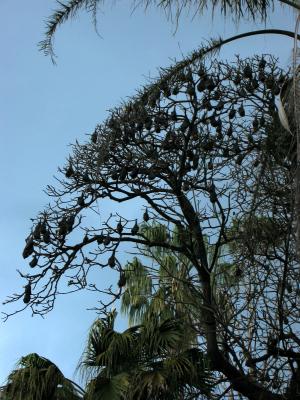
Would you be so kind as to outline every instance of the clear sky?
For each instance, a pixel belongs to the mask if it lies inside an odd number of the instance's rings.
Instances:
[[[241,23],[236,27],[229,18],[225,21],[217,15],[213,21],[208,15],[192,19],[192,14],[183,16],[175,33],[175,26],[168,22],[161,11],[151,9],[145,14],[141,8],[131,14],[130,1],[118,1],[114,7],[107,5],[99,15],[98,28],[102,37],[97,36],[91,23],[90,16],[82,12],[79,17],[60,28],[56,34],[55,49],[58,56],[57,66],[53,66],[50,59],[38,52],[37,43],[43,38],[44,20],[55,6],[55,0],[0,0],[0,133],[1,137],[0,148],[0,302],[13,292],[19,291],[23,283],[18,277],[16,269],[28,271],[28,264],[21,256],[25,238],[28,234],[31,226],[30,218],[34,217],[49,201],[43,191],[47,184],[51,183],[59,165],[63,165],[69,152],[68,145],[76,139],[84,142],[86,133],[91,133],[96,124],[104,119],[109,109],[115,106],[146,82],[146,77],[155,77],[159,66],[168,66],[174,58],[180,59],[198,46],[204,39],[222,37],[253,29],[253,23]],[[54,311],[43,319],[38,317],[32,318],[29,311],[17,315],[4,323],[0,323],[0,385],[19,358],[31,352],[36,352],[54,361],[68,377],[72,377],[83,347],[89,327],[96,315],[85,308],[96,306],[97,299],[94,295],[82,292],[60,298]],[[283,67],[289,64],[293,43],[292,39],[268,36],[246,39],[232,44],[221,50],[220,57],[230,59],[236,54],[243,56],[264,53],[272,53],[279,57]],[[294,30],[295,15],[279,5],[265,26]],[[108,284],[109,275],[105,274],[101,279]],[[0,312],[7,310],[0,304]],[[265,28],[257,23],[257,28]]]

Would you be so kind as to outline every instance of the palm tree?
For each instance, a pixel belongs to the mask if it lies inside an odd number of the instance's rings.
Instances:
[[[143,260],[136,258],[126,264],[120,284],[124,289],[120,311],[129,316],[130,328],[120,334],[112,330],[117,313],[110,314],[107,320],[97,320],[92,327],[86,351],[81,364],[84,372],[90,371],[90,366],[96,375],[88,386],[89,400],[96,392],[100,399],[156,399],[165,400],[181,398],[188,394],[198,393],[201,398],[209,396],[212,377],[208,368],[207,360],[198,347],[194,324],[199,314],[199,296],[195,296],[195,288],[191,283],[193,266],[185,256],[177,254],[159,246],[140,248]],[[159,224],[143,224],[139,231],[143,236],[155,243],[169,242],[174,245],[183,240],[189,240],[188,232],[176,227],[170,236],[166,226]],[[147,259],[151,264],[147,266]]]
[[[198,346],[199,327],[203,318],[201,296],[198,291],[192,264],[187,257],[160,246],[143,246],[140,250],[142,258],[135,258],[125,266],[118,285],[124,288],[120,310],[129,317],[130,327],[122,333],[114,331],[114,325],[117,314],[114,310],[104,318],[96,320],[91,328],[86,348],[80,363],[80,369],[83,376],[88,382],[86,400],[98,399],[105,400],[136,400],[140,399],[167,400],[191,398],[188,396],[200,396],[196,398],[212,398],[211,388],[214,380],[209,370],[209,362]],[[225,256],[219,254],[219,260],[212,276],[215,300],[219,304],[223,302],[223,312],[229,320],[233,311],[228,304],[224,304],[224,298],[218,289],[226,287],[227,291],[232,290],[242,278],[237,274],[235,266],[225,261]],[[183,241],[191,243],[193,239],[187,230],[181,227],[176,227],[171,234],[167,227],[158,223],[150,225],[144,223],[138,232],[153,243],[167,243],[174,246]],[[214,255],[214,246],[206,244],[211,260]]]
[[[84,391],[76,384],[64,376],[57,366],[49,360],[34,353],[32,353],[20,359],[17,365],[17,368],[10,373],[7,380],[7,384],[5,385],[1,394],[1,398],[8,400],[82,400]]]
[[[193,266],[189,259],[185,256],[164,247],[154,246],[144,246],[139,249],[143,259],[135,258],[126,265],[124,273],[125,277],[126,285],[122,298],[121,311],[129,316],[129,323],[142,323],[146,321],[154,314],[163,320],[167,318],[180,318],[187,326],[192,327],[191,316],[195,314],[200,305],[195,303],[195,288],[201,284],[195,281]],[[148,225],[144,224],[140,230],[143,236],[148,240],[155,243],[167,243],[171,246],[176,246],[183,240],[190,241],[191,239],[187,231],[182,228],[175,227],[171,235],[166,226],[159,224]]]
[[[153,314],[162,318],[180,318],[185,325],[186,332],[190,330],[191,340],[195,340],[195,331],[194,327],[201,319],[201,282],[196,280],[196,272],[189,258],[170,250],[170,248],[155,246],[144,246],[138,249],[144,260],[135,258],[125,266],[124,275],[126,284],[122,298],[121,311],[129,317],[129,323],[143,323]],[[212,285],[216,303],[221,301],[218,287],[229,289],[237,285],[241,278],[235,265],[226,261],[224,245],[221,251],[217,250],[217,259],[214,270],[211,274]],[[165,225],[157,224],[150,225],[144,224],[141,228],[141,232],[150,242],[159,243],[167,243],[172,247],[184,242],[190,245],[194,241],[190,233],[182,227],[175,227],[171,235]],[[206,249],[210,266],[215,256],[216,249],[214,245],[210,245],[205,237]]]
[[[137,257],[125,267],[123,278],[124,289],[121,310],[129,315],[131,326],[123,332],[117,332],[114,327],[117,314],[114,310],[103,318],[95,320],[90,330],[85,351],[78,367],[87,383],[85,391],[76,384],[63,376],[57,366],[47,359],[34,353],[21,358],[17,367],[9,376],[3,394],[5,400],[82,400],[174,400],[193,398],[210,399],[214,380],[208,364],[208,360],[197,344],[197,337],[194,327],[197,316],[198,298],[190,287],[192,266],[186,257],[174,254],[158,246],[153,248],[144,248],[144,256],[152,259],[152,268],[148,270]],[[170,236],[166,225],[145,225],[140,228],[141,233],[153,241],[160,242],[168,241],[174,245],[183,240],[190,240],[188,232],[177,228]],[[154,275],[158,274],[159,286],[157,291]],[[154,263],[159,270],[154,272]],[[148,273],[152,269],[153,279]]]
[[[85,352],[80,363],[80,369],[89,382],[87,386],[87,393],[84,399],[89,400],[97,399],[102,400],[148,400],[168,400],[183,399],[193,395],[200,399],[210,398],[212,382],[212,376],[208,369],[204,355],[195,347],[191,347],[186,344],[184,327],[178,320],[172,319],[160,320],[155,314],[144,324],[133,326],[121,333],[114,331],[114,324],[117,312],[113,311],[105,318],[96,320],[91,328]]]
[[[203,312],[203,305],[201,299],[201,283],[198,281],[198,291],[192,264],[188,258],[165,247],[153,246],[144,246],[138,250],[143,255],[143,259],[135,258],[127,264],[124,273],[126,285],[122,299],[121,311],[128,315],[130,324],[139,323],[147,324],[153,315],[162,320],[166,318],[178,318],[184,328],[186,343],[193,352],[198,345],[197,335],[201,333],[200,327],[205,316]],[[226,260],[225,247],[217,251],[217,261],[211,276],[214,300],[222,312],[223,323],[230,321],[235,312],[230,301],[230,295],[244,280],[240,270],[234,263],[230,263]],[[166,226],[157,223],[152,225],[144,224],[141,229],[141,233],[152,243],[167,243],[175,246],[182,242],[189,243],[193,242],[193,238],[188,231],[181,228],[175,227],[171,235]],[[212,265],[216,250],[215,245],[210,245],[207,238],[205,238],[209,264]],[[223,344],[225,339],[218,334],[218,341]],[[147,263],[147,258],[150,262],[150,267]]]

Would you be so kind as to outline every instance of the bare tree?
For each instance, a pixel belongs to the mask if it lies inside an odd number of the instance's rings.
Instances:
[[[273,57],[267,55],[229,63],[203,58],[203,49],[193,59],[161,72],[161,77],[140,91],[136,96],[112,111],[108,119],[96,127],[89,143],[75,145],[57,187],[50,186],[46,189],[53,202],[35,219],[23,253],[24,258],[31,257],[32,273],[19,272],[26,281],[25,291],[10,297],[8,303],[24,300],[25,308],[30,307],[33,314],[44,315],[52,309],[58,293],[86,289],[107,293],[111,298],[99,307],[99,312],[108,312],[112,304],[123,296],[125,284],[120,284],[125,269],[120,256],[130,245],[138,253],[141,246],[166,249],[180,259],[185,258],[193,265],[183,283],[194,298],[193,310],[200,310],[191,320],[198,337],[199,348],[209,356],[211,368],[220,379],[220,399],[226,397],[231,390],[251,400],[300,399],[299,356],[299,272],[296,260],[292,222],[294,206],[294,175],[296,167],[296,138],[280,126],[275,101],[286,78]],[[100,218],[93,218],[90,226],[86,217],[91,210],[97,215],[106,199],[119,205],[138,199],[143,202],[138,220],[132,220],[117,212],[99,224]],[[90,271],[111,268],[118,274],[116,280],[105,292],[90,280]],[[142,224],[162,224],[179,235],[177,242],[146,234]],[[239,279],[226,280],[220,266],[226,271],[227,264]],[[148,272],[159,281],[158,270],[152,265]]]

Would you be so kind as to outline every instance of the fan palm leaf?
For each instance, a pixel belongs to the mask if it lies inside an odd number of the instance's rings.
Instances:
[[[190,288],[189,281],[194,267],[186,256],[178,254],[159,245],[162,241],[166,244],[178,245],[184,242],[189,246],[193,246],[193,239],[189,232],[177,227],[171,233],[166,226],[145,224],[139,230],[150,242],[150,246],[140,248],[144,260],[135,258],[123,268],[126,278],[121,309],[131,317],[131,322],[139,323],[122,332],[115,332],[114,327],[116,312],[112,312],[105,318],[96,320],[91,329],[85,353],[81,362],[81,370],[87,372],[87,378],[92,379],[88,387],[88,399],[92,399],[94,395],[101,400],[109,398],[120,400],[175,400],[185,398],[187,391],[196,391],[201,399],[210,395],[213,380],[206,357],[197,347],[197,335],[193,327],[195,323],[201,323],[201,296]],[[223,279],[224,284],[233,285],[231,274],[231,265],[225,265],[225,261],[220,256],[219,267],[215,280]],[[209,255],[213,258],[214,248],[206,243]]]
[[[49,360],[34,353],[32,353],[20,359],[15,370],[10,373],[8,380],[3,393],[6,400],[63,400],[78,400],[82,398],[83,391],[78,385],[66,378],[64,376],[57,366]]]
[[[148,368],[138,371],[134,378],[134,381],[132,386],[135,390],[134,399],[147,399],[172,400],[185,398],[184,395],[188,388],[196,387],[199,398],[204,398],[201,396],[210,396],[211,392],[212,384],[211,376],[206,365],[195,362],[195,357],[192,357],[192,352],[188,351],[181,352],[179,351],[162,360],[156,361],[148,364]],[[190,349],[197,351],[197,349]]]
[[[157,315],[153,314],[150,318],[148,315],[148,321],[147,319],[142,327],[141,334],[141,341],[146,352],[150,354],[162,354],[169,351],[176,350],[180,344],[181,347],[185,341],[185,337],[184,326],[178,321],[173,319],[169,319],[161,321]]]
[[[132,361],[135,358],[137,346],[137,336],[139,327],[138,326],[130,328],[121,333],[115,331],[112,326],[108,326],[107,322],[103,319],[98,319],[93,324],[90,330],[85,352],[79,365],[79,367],[83,373],[89,377],[99,373],[103,369],[105,368],[107,372],[112,370],[112,374],[129,368]]]
[[[164,376],[164,371],[159,369],[160,368],[156,368],[152,370],[141,371],[135,376],[136,381],[136,385],[134,385],[135,389],[133,397],[138,400],[141,399],[157,399],[159,398],[164,399],[163,394],[168,392],[168,388],[165,375]],[[140,385],[137,383],[140,382]]]
[[[122,302],[121,311],[129,315],[130,319],[130,323],[136,323],[142,320],[142,317],[155,312],[161,315],[165,311],[165,317],[169,317],[172,315],[170,306],[172,302],[180,304],[183,299],[181,294],[185,293],[184,297],[187,299],[189,291],[187,287],[187,280],[192,266],[187,257],[178,254],[158,245],[146,246],[140,249],[144,257],[149,260],[152,266],[144,265],[141,260],[136,258],[125,266],[126,281],[126,285]],[[149,225],[144,224],[141,228],[142,234],[152,243],[163,243],[176,246],[180,242],[182,245],[182,232],[180,236],[175,227],[173,234],[170,234],[165,226],[157,224]],[[159,282],[152,278],[152,273],[156,276]]]
[[[87,393],[84,399],[87,400],[93,400],[97,399],[102,400],[118,400],[127,399],[126,395],[128,390],[130,378],[129,374],[125,373],[120,373],[115,375],[110,378],[106,377],[104,373],[100,373],[97,377],[90,382],[87,387]]]
[[[178,393],[183,393],[186,386],[198,386],[197,390],[207,394],[211,387],[211,376],[206,364],[199,362],[200,358],[198,353],[191,351],[190,344],[186,341],[184,327],[178,320],[170,319],[162,321],[154,313],[145,323],[128,329],[121,333],[113,331],[113,326],[104,320],[97,320],[92,327],[85,353],[81,362],[81,369],[88,369],[89,384],[87,386],[86,400],[98,399],[103,400],[111,399],[116,400],[136,400],[140,399],[149,400],[159,399],[172,400],[178,399]]]
[[[207,361],[202,353],[196,348],[193,348],[186,351],[170,357],[163,362],[163,368],[166,374],[169,385],[174,390],[176,390],[176,387],[182,385],[189,385],[194,386],[202,390],[203,393],[209,393],[211,388],[209,383],[211,378],[207,367]],[[192,354],[197,352],[197,360],[196,358],[196,354]]]
[[[181,323],[186,322],[186,332],[190,331],[195,319],[201,320],[200,312],[201,306],[201,284],[195,286],[195,282],[191,285],[193,274],[193,265],[187,257],[165,248],[158,246],[150,246],[141,248],[141,253],[151,261],[151,266],[144,264],[136,258],[126,266],[127,282],[122,300],[121,311],[129,316],[131,324],[146,321],[148,315],[157,314],[162,320],[175,317],[181,319]],[[194,240],[190,233],[182,227],[177,227],[170,233],[165,226],[151,225],[144,225],[142,230],[149,241],[156,243],[162,240],[166,243],[176,245],[184,243],[188,246],[194,246]],[[231,287],[236,285],[238,281],[235,272],[235,267],[226,261],[226,257],[218,253],[212,274],[212,285],[215,289],[220,283],[222,287]],[[206,247],[210,265],[215,257],[216,248],[206,241]],[[157,277],[158,282],[151,278],[152,275]],[[217,292],[214,298],[218,298]]]

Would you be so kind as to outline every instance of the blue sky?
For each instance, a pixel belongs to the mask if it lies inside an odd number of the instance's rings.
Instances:
[[[107,110],[115,106],[146,82],[146,77],[156,77],[158,66],[168,66],[174,58],[179,59],[197,47],[203,40],[221,35],[223,37],[253,29],[253,23],[241,23],[237,27],[229,18],[225,21],[217,15],[213,20],[208,16],[192,18],[192,14],[183,16],[174,35],[175,26],[168,22],[161,11],[150,8],[146,14],[141,8],[131,14],[130,1],[116,2],[116,6],[106,6],[99,14],[98,28],[102,37],[97,36],[91,22],[90,16],[82,12],[79,17],[61,27],[56,34],[55,48],[58,58],[56,67],[37,48],[37,43],[43,38],[44,20],[55,6],[54,0],[0,0],[0,50],[1,54],[0,73],[0,175],[1,185],[0,208],[0,304],[10,294],[20,290],[22,283],[17,274],[16,268],[28,271],[27,263],[21,256],[25,238],[28,234],[31,226],[30,220],[49,202],[43,190],[47,184],[52,183],[58,166],[64,164],[69,152],[68,145],[76,140],[82,141],[107,114]],[[43,319],[38,317],[32,318],[29,311],[18,314],[5,323],[0,323],[0,385],[20,357],[31,352],[36,352],[53,360],[71,379],[83,348],[88,329],[95,317],[94,313],[85,309],[95,306],[98,299],[92,294],[82,292],[60,298],[55,309]],[[235,53],[244,56],[263,53],[272,53],[279,57],[283,66],[288,66],[293,43],[291,39],[268,36],[248,39],[226,46],[219,57],[231,59]],[[279,6],[265,25],[269,28],[294,29],[295,14]],[[109,274],[104,274],[101,279],[108,284]],[[0,305],[0,312],[12,310]]]

